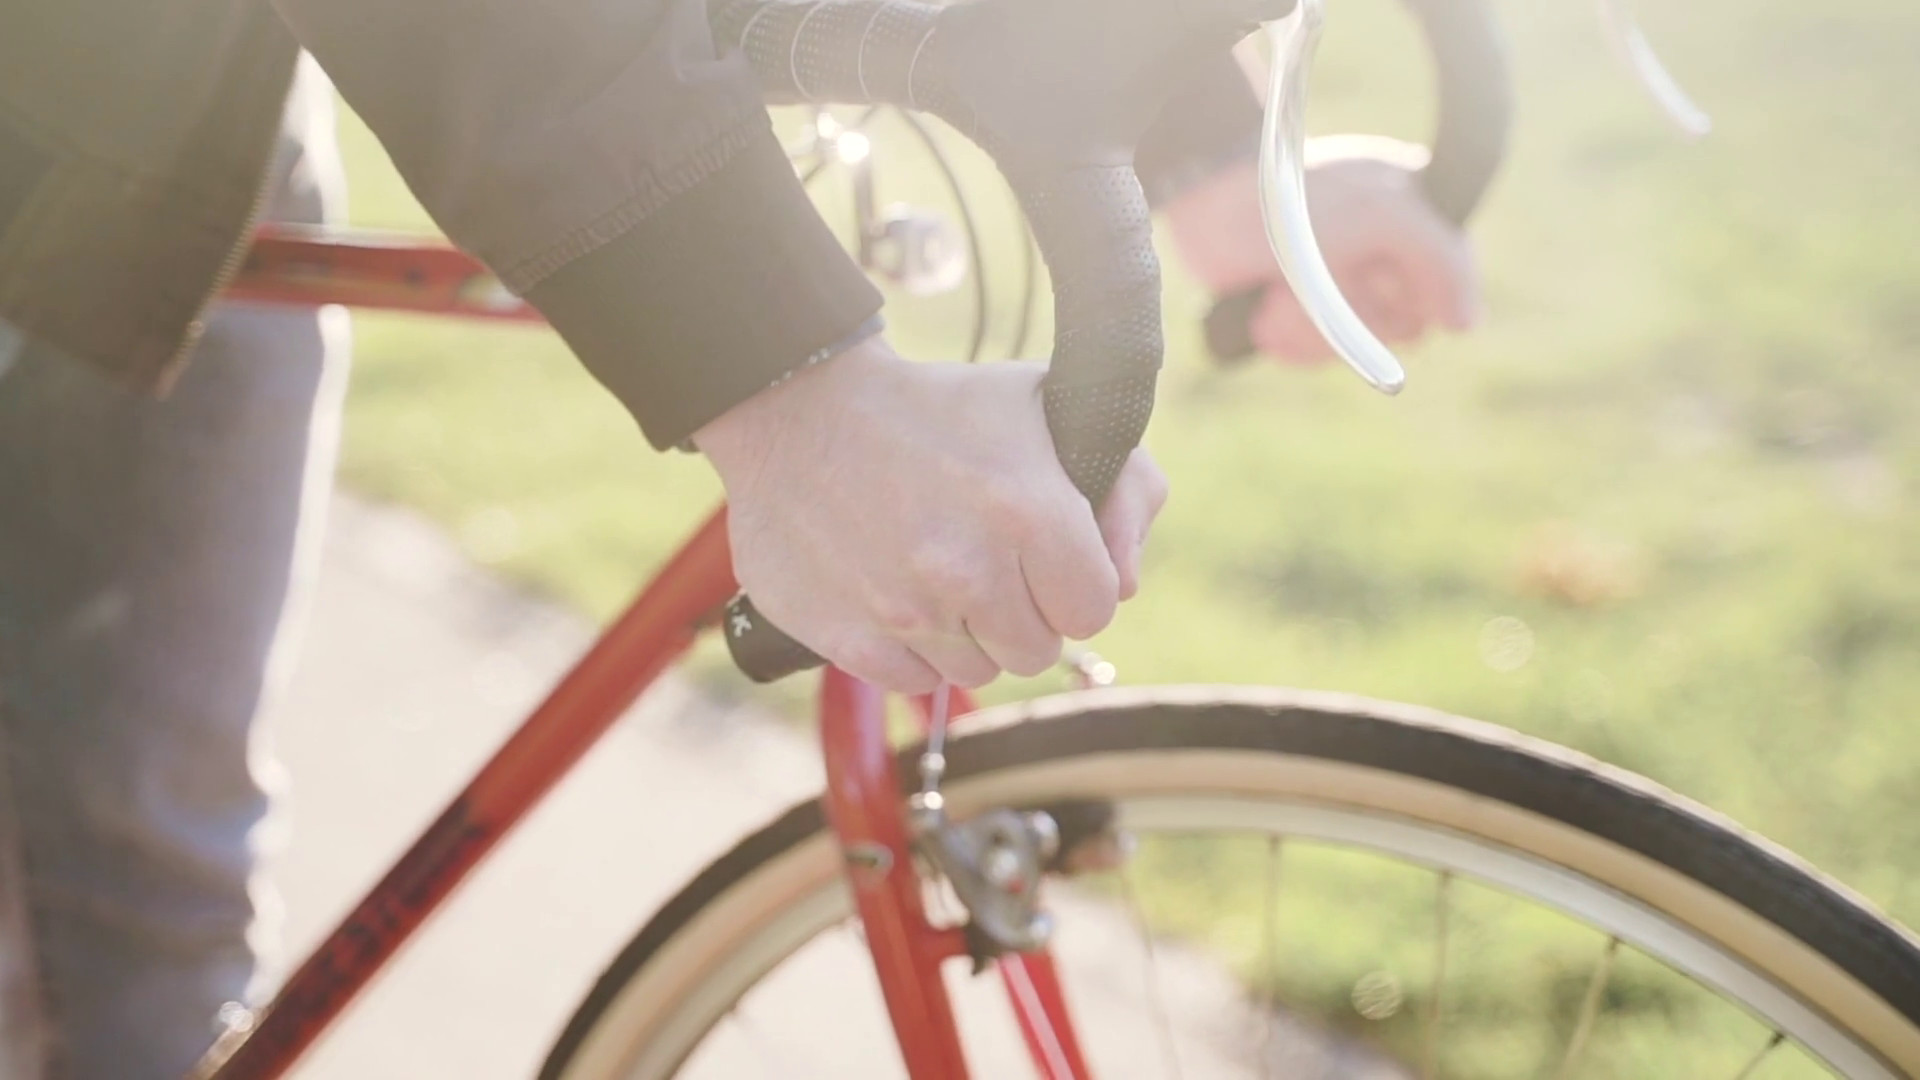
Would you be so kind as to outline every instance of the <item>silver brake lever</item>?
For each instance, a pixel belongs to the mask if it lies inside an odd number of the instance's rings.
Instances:
[[[1367,383],[1387,394],[1397,394],[1405,384],[1405,369],[1391,351],[1372,334],[1342,294],[1321,251],[1312,227],[1305,184],[1305,111],[1309,74],[1322,29],[1324,0],[1300,0],[1289,17],[1266,24],[1273,47],[1260,169],[1262,207],[1268,236],[1284,274],[1301,306],[1328,343]]]
[[[1712,118],[1697,105],[1666,68],[1636,23],[1627,5],[1628,0],[1598,0],[1602,21],[1622,58],[1658,107],[1685,136],[1696,139],[1706,136],[1712,129]]]
[[[1289,17],[1266,24],[1272,47],[1260,169],[1262,206],[1268,237],[1287,280],[1304,311],[1336,353],[1368,383],[1386,394],[1397,394],[1405,384],[1405,369],[1389,348],[1374,336],[1343,296],[1320,249],[1312,225],[1305,184],[1306,100],[1311,67],[1323,27],[1324,0],[1299,0]],[[1626,62],[1658,106],[1682,132],[1695,139],[1710,133],[1712,122],[1670,75],[1632,18],[1624,0],[1599,0],[1604,22]]]

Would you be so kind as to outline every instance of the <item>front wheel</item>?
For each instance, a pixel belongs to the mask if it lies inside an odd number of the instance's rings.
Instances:
[[[961,723],[944,789],[956,814],[1088,800],[1110,803],[1138,848],[1122,870],[1052,885],[1048,901],[1060,925],[1055,951],[1093,1069],[1099,1077],[1899,1077],[1920,1075],[1920,941],[1788,853],[1655,785],[1565,750],[1482,723],[1346,697],[1208,687],[1088,692],[989,710]],[[741,843],[659,911],[598,981],[540,1074],[550,1080],[660,1080],[667,1077],[902,1077],[820,803],[806,802]],[[977,1077],[1026,1076],[1005,1007],[955,968],[956,1007]]]

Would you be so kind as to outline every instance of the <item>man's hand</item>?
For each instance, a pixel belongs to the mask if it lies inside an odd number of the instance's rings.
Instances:
[[[1390,344],[1414,343],[1436,327],[1457,331],[1469,330],[1480,318],[1480,280],[1470,245],[1459,229],[1436,213],[1420,189],[1418,175],[1426,151],[1406,143],[1375,137],[1319,138],[1310,143],[1307,189],[1316,234],[1342,292],[1374,333]],[[1181,194],[1166,208],[1172,235],[1190,270],[1220,298],[1261,286],[1271,286],[1251,325],[1251,340],[1260,351],[1299,364],[1332,359],[1332,353],[1284,281],[1269,246],[1260,210],[1257,163],[1249,161],[1228,169]]]
[[[768,619],[825,658],[855,675],[901,693],[929,692],[941,680],[978,687],[1004,671],[1035,676],[1059,660],[1064,638],[1086,639],[1103,629],[1136,589],[1142,546],[1167,493],[1166,479],[1143,450],[1136,450],[1098,517],[1058,465],[1041,402],[1042,365],[1006,363],[977,366],[907,363],[877,338],[738,405],[698,433],[695,442],[714,464],[728,492],[733,559],[739,580]]]

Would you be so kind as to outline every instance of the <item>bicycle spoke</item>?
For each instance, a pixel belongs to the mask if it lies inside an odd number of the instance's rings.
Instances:
[[[1436,925],[1434,971],[1431,989],[1426,1026],[1422,1073],[1423,1080],[1433,1080],[1438,1075],[1439,1029],[1442,1007],[1442,996],[1446,967],[1450,904],[1453,875],[1448,871],[1439,875],[1436,897]]]
[[[1120,884],[1125,901],[1140,932],[1150,999],[1171,1073],[1178,1080],[1183,1076],[1177,1044],[1171,1021],[1161,992],[1156,952],[1151,933],[1141,909],[1129,870],[1123,867],[1119,872]]]
[[[1786,1041],[1786,1036],[1783,1032],[1775,1031],[1769,1042],[1735,1075],[1734,1080],[1748,1080],[1772,1053]]]
[[[1571,1080],[1596,1018],[1612,972],[1614,961],[1621,943],[1618,937],[1610,937],[1590,979],[1575,1026],[1559,1069],[1556,1074],[1557,1080]]]
[[[1265,984],[1261,1002],[1263,1010],[1263,1031],[1260,1043],[1262,1064],[1261,1075],[1271,1080],[1274,1063],[1274,1041],[1277,1029],[1276,1018],[1279,1004],[1277,938],[1277,908],[1280,880],[1282,840],[1278,835],[1268,838],[1269,855],[1262,934],[1261,967]]]

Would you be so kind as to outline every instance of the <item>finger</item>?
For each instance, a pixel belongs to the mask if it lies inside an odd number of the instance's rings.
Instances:
[[[1114,490],[1098,515],[1102,536],[1119,577],[1119,598],[1123,601],[1131,600],[1138,592],[1141,560],[1145,542],[1153,523],[1165,505],[1169,489],[1167,478],[1144,448],[1136,448],[1130,457]]]
[[[1030,677],[1045,672],[1059,661],[1064,642],[1042,616],[1017,562],[1011,569],[1012,585],[994,590],[989,594],[1001,598],[970,613],[965,624],[976,643],[1001,670]]]
[[[1354,307],[1368,327],[1383,340],[1392,343],[1404,343],[1418,340],[1424,333],[1426,321],[1413,290],[1394,265],[1381,262],[1372,264],[1358,274],[1353,296]]]
[[[1254,317],[1250,330],[1251,339],[1261,353],[1295,364],[1313,364],[1332,359],[1332,351],[1290,290],[1270,290],[1268,297]]]
[[[942,679],[933,667],[900,642],[875,634],[860,634],[819,652],[835,666],[864,681],[895,693],[908,694],[931,693]]]
[[[968,689],[976,689],[986,685],[998,677],[1002,670],[967,632],[964,627],[957,630],[907,639],[904,644],[947,682]]]
[[[1038,530],[1020,553],[1021,570],[1040,615],[1052,630],[1069,639],[1082,640],[1092,637],[1110,623],[1118,606],[1118,575],[1102,539],[1091,508],[1084,498],[1061,497],[1058,511],[1048,527]]]

